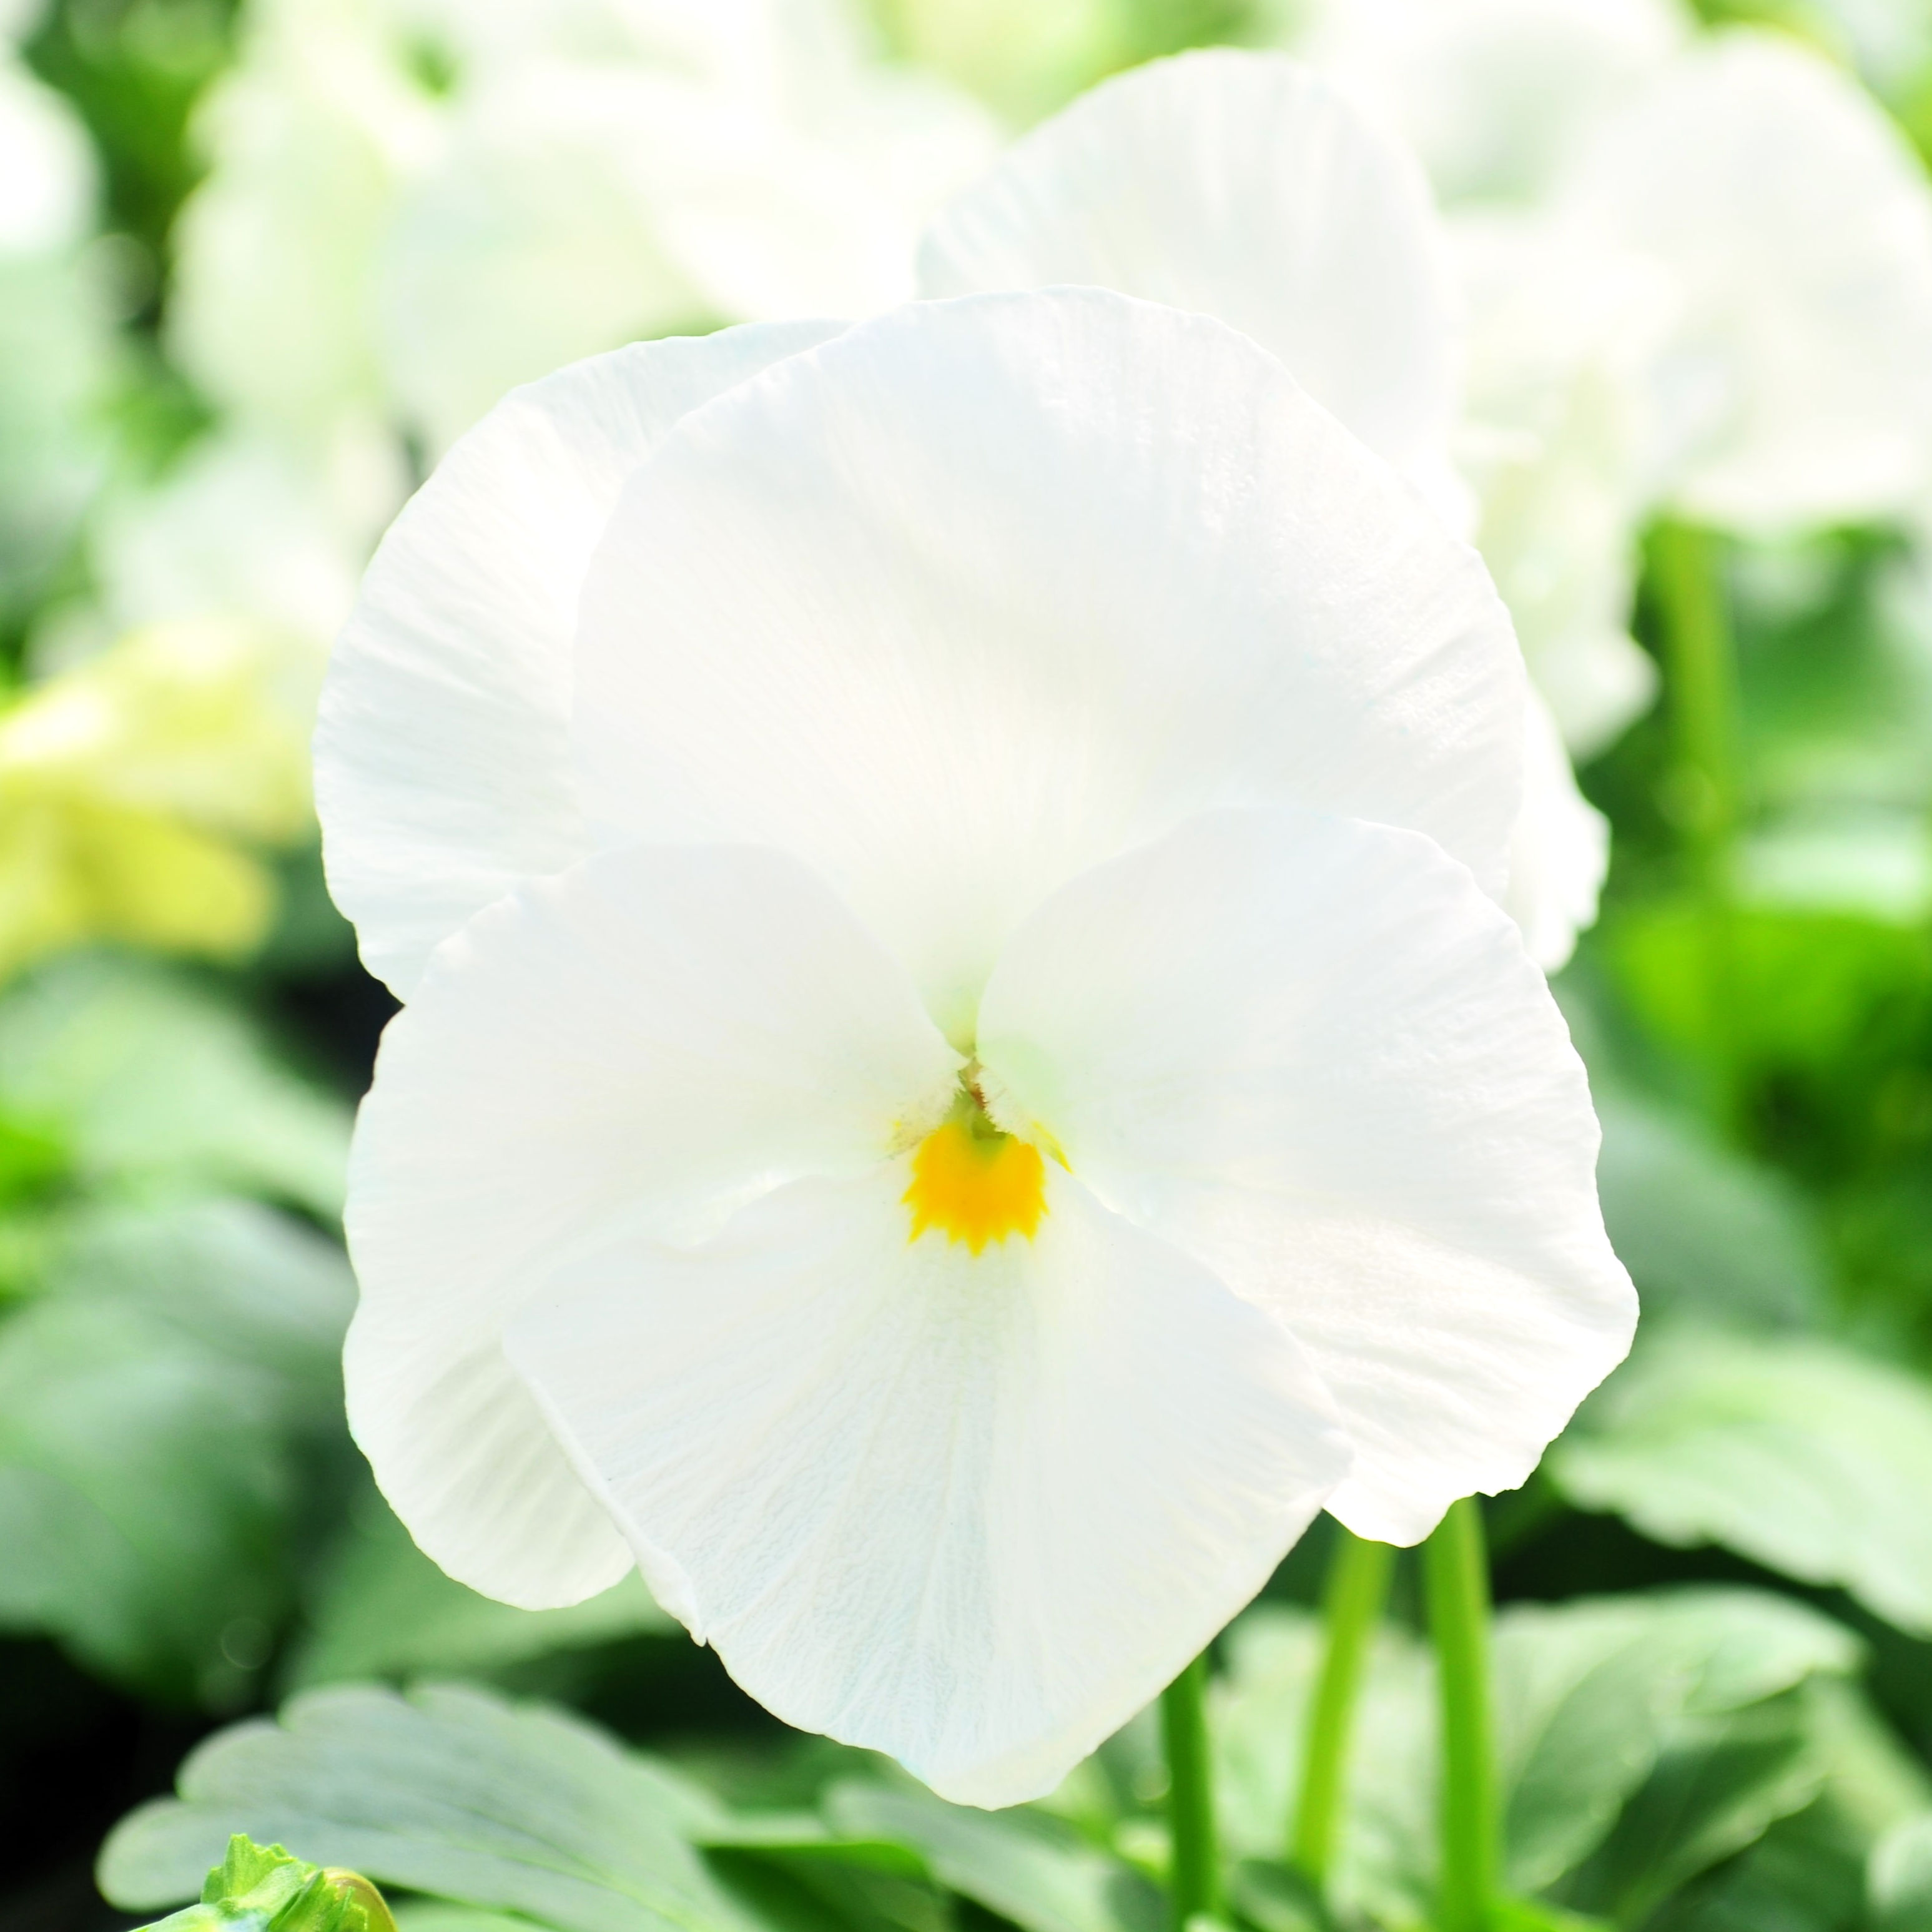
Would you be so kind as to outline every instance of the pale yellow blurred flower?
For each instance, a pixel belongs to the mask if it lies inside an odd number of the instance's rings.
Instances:
[[[262,853],[298,838],[310,820],[306,736],[320,667],[319,652],[259,626],[233,620],[160,624],[131,634],[99,656],[25,693],[0,718],[0,975],[62,946],[103,939],[224,958],[243,956],[265,937],[275,908],[274,883]]]

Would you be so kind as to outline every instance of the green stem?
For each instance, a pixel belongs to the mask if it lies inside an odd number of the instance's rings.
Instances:
[[[1385,1604],[1395,1553],[1391,1546],[1359,1538],[1337,1526],[1338,1540],[1328,1573],[1324,1608],[1326,1650],[1306,1723],[1298,1796],[1290,1841],[1290,1860],[1319,1885],[1325,1880],[1332,1861],[1357,1698],[1370,1646]]]
[[[1742,818],[1736,656],[1722,576],[1720,541],[1710,531],[1666,523],[1652,532],[1649,559],[1663,634],[1672,740],[1672,802],[1683,833],[1692,885],[1700,905],[1702,929],[1701,1031],[1709,1046],[1720,1114],[1734,1107],[1734,1018],[1737,998],[1734,910],[1736,844]]]
[[[1205,1706],[1207,1660],[1204,1654],[1192,1663],[1162,1694],[1161,1708],[1162,1738],[1169,1778],[1168,1806],[1171,1846],[1169,1888],[1172,1924],[1180,1932],[1196,1914],[1216,1914],[1220,1910],[1220,1866]]]
[[[1424,1548],[1424,1563],[1430,1627],[1438,1660],[1442,1724],[1441,1881],[1439,1915],[1442,1932],[1486,1932],[1496,1892],[1502,1836],[1493,1757],[1488,1654],[1490,1598],[1481,1516],[1474,1498],[1455,1502]]]

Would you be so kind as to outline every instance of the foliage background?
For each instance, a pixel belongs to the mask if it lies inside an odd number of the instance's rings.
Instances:
[[[95,1893],[96,1850],[125,1811],[171,1788],[184,1753],[216,1729],[314,1686],[450,1676],[569,1706],[661,1755],[653,1769],[464,1692],[407,1706],[372,1691],[308,1706],[296,1744],[202,1760],[195,1813],[160,1814],[126,1870],[188,1868],[250,1807],[296,1838],[329,1765],[406,1816],[428,1804],[409,1753],[472,1767],[460,1804],[506,1824],[550,1805],[545,1878],[472,1880],[527,1918],[566,1927],[662,1923],[636,1901],[659,1885],[692,1886],[698,1923],[746,1910],[758,1924],[1110,1928],[1142,1922],[1160,1856],[1158,1764],[1131,1732],[1060,1794],[1052,1821],[993,1826],[920,1798],[851,1753],[784,1736],[631,1587],[574,1611],[530,1616],[476,1599],[421,1559],[376,1496],[341,1428],[335,1352],[352,1297],[337,1224],[346,1126],[390,1002],[360,970],[306,835],[273,841],[276,913],[264,938],[196,964],[131,948],[53,948],[0,991],[0,1932],[133,1924]],[[1646,1302],[1642,1341],[1527,1489],[1491,1507],[1514,1884],[1621,1924],[1802,1932],[1932,1921],[1932,562],[1899,532],[1852,530],[1725,558],[1739,634],[1747,895],[1732,932],[1734,998],[1707,1010],[1667,700],[1580,775],[1616,830],[1605,912],[1558,985],[1603,1106],[1606,1215]],[[206,433],[214,412],[162,352],[172,224],[197,176],[193,111],[235,55],[234,0],[58,0],[26,43],[26,62],[80,110],[105,170],[101,265],[116,289],[112,380],[88,405],[98,480],[165,475]],[[1187,44],[1276,37],[1280,19],[1248,0],[1104,0],[1052,6],[877,0],[878,28],[898,56],[943,69],[1018,125],[1108,70]],[[1318,1528],[1224,1648],[1220,1701],[1229,1836],[1246,1875],[1236,1902],[1263,1932],[1311,1922],[1275,1854],[1286,1808],[1326,1538]],[[1427,1702],[1412,1578],[1403,1572],[1372,1687],[1346,1862],[1359,1909],[1400,1924],[1426,1895]],[[15,682],[37,618],[87,587],[80,542],[45,578],[0,593],[0,662]],[[1857,45],[1830,10],[1714,0],[1711,16],[1770,17],[1844,52]],[[1932,146],[1932,68],[1875,77],[1907,133]],[[746,1806],[809,1810],[808,1846],[760,1846]],[[480,1858],[516,1859],[480,1827]],[[1694,1584],[1753,1595],[1655,1594]]]

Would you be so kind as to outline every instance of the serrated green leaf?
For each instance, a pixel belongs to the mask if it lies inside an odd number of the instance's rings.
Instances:
[[[1552,1450],[1545,1468],[1562,1490],[1584,1508],[1618,1511],[1655,1540],[1670,1544],[1720,1543],[1766,1566],[1810,1583],[1839,1585],[1905,1630],[1932,1633],[1932,1513],[1925,1508],[1925,1472],[1932,1467],[1932,1390],[1916,1377],[1816,1338],[1719,1337],[1686,1330],[1650,1336]]]
[[[520,1914],[570,1932],[743,1932],[753,1922],[719,1885],[685,1836],[716,1809],[664,1767],[626,1752],[590,1726],[557,1711],[514,1704],[469,1688],[426,1685],[405,1696],[375,1688],[322,1689],[292,1700],[278,1720],[251,1721],[221,1733],[191,1754],[179,1775],[179,1797],[142,1807],[116,1828],[102,1852],[98,1881],[110,1901],[130,1910],[169,1904],[185,1894],[230,1832],[283,1844],[309,1860],[359,1870],[374,1880],[459,1904]]]

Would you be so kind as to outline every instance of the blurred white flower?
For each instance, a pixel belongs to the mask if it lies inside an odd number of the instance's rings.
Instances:
[[[1657,685],[1654,661],[1628,634],[1636,574],[1636,530],[1645,511],[1643,470],[1652,442],[1645,371],[1671,316],[1672,284],[1660,269],[1539,215],[1494,213],[1462,216],[1451,229],[1469,320],[1464,412],[1454,447],[1481,506],[1475,538],[1509,607],[1531,673],[1573,752],[1585,756],[1602,748],[1650,704]]]
[[[398,493],[398,479],[386,473],[337,478],[296,459],[279,441],[232,430],[214,434],[188,450],[158,482],[108,498],[94,518],[89,544],[100,620],[112,633],[162,622],[213,617],[250,622],[316,654],[318,662],[349,614],[369,545],[364,532],[385,515]]]
[[[99,260],[86,252],[100,190],[94,158],[84,130],[69,104],[0,50],[0,613],[22,608],[67,545],[105,464],[103,431],[97,417],[114,356],[112,292]]]
[[[1546,189],[1591,130],[1688,38],[1693,20],[1679,0],[1319,0],[1298,16],[1294,50],[1334,79],[1417,152],[1446,206],[1469,201],[1534,202]]]
[[[241,65],[208,104],[201,128],[213,167],[183,215],[172,344],[184,367],[227,406],[312,434],[358,418],[394,416],[437,452],[514,383],[635,336],[769,316],[878,308],[908,292],[910,242],[918,219],[991,152],[991,124],[953,94],[871,59],[849,17],[830,0],[735,0],[730,6],[653,0],[576,0],[554,7],[445,5],[432,0],[257,0]]]
[[[1651,700],[1652,667],[1627,636],[1637,532],[1660,512],[1756,535],[1904,513],[1932,477],[1932,198],[1922,169],[1871,99],[1825,58],[1791,38],[1743,28],[1700,36],[1666,0],[1326,0],[1302,46],[1418,148],[1450,210],[1468,313],[1468,383],[1455,452],[1482,500],[1478,539],[1509,603],[1534,674],[1574,753],[1599,751]]]
[[[1219,316],[1273,352],[1311,394],[1416,484],[1452,530],[1469,527],[1469,493],[1450,460],[1458,406],[1458,299],[1450,256],[1422,174],[1407,152],[1312,70],[1276,56],[1222,51],[1190,54],[1108,81],[1018,142],[986,180],[965,192],[932,223],[920,248],[921,284],[928,294],[1086,283]],[[1526,766],[1538,782],[1524,793],[1524,812],[1553,815],[1550,826],[1525,829],[1519,846],[1534,854],[1511,899],[1544,963],[1553,968],[1570,955],[1577,925],[1592,922],[1603,872],[1602,842],[1574,836],[1580,814],[1594,820],[1561,758],[1556,771],[1540,742]],[[1548,533],[1566,550],[1574,536],[1566,525]],[[1517,559],[1516,589],[1526,589],[1532,572]],[[1626,532],[1615,530],[1618,562]]]
[[[240,60],[202,103],[194,130],[210,170],[178,218],[168,329],[170,353],[213,402],[244,422],[282,435],[305,452],[342,434],[365,436],[383,412],[386,397],[374,328],[376,259],[398,196],[438,150],[437,109],[400,64],[401,47],[385,30],[380,0],[257,0],[248,13]]]
[[[1514,1485],[1628,1342],[1635,1302],[1596,1212],[1588,1097],[1548,990],[1497,906],[1516,800],[1522,673],[1502,610],[1475,556],[1256,344],[1214,320],[1089,289],[915,304],[868,324],[755,327],[620,350],[514,394],[457,447],[385,541],[329,673],[316,760],[331,880],[370,959],[405,995],[358,1125],[346,1226],[363,1291],[346,1359],[352,1427],[422,1546],[472,1586],[533,1606],[588,1596],[631,1563],[750,1691],[789,1721],[893,1753],[949,1797],[990,1805],[1037,1795],[1164,1684],[1256,1588],[1323,1502],[1362,1534],[1412,1542],[1457,1495]]]
[[[1673,312],[1645,368],[1654,446],[1647,455],[1650,502],[1716,526],[1759,534],[1901,514],[1932,482],[1932,184],[1878,106],[1849,77],[1794,40],[1740,29],[1713,37],[1675,60],[1594,134],[1562,190],[1563,213],[1580,231],[1652,265],[1670,278]]]

